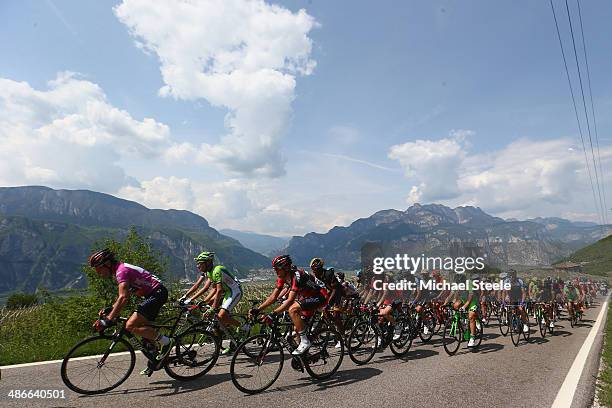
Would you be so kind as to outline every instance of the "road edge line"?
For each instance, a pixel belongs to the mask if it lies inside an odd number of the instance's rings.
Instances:
[[[29,367],[43,365],[53,364],[58,363],[62,363],[63,359],[61,360],[53,360],[37,362],[25,363],[4,366],[0,366],[0,370],[20,368],[25,367]],[[75,358],[71,359],[71,361],[76,361],[89,359],[98,358],[103,355],[93,355],[91,356],[87,356]],[[117,356],[129,354],[131,352],[127,351],[126,352],[112,353],[111,356]]]
[[[572,404],[580,379],[596,336],[602,323],[606,318],[608,309],[609,295],[602,306],[602,308],[594,324],[582,345],[567,374],[563,383],[560,388],[552,405],[551,408],[570,408]]]

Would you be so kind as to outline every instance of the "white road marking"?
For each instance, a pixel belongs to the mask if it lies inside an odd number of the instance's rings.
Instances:
[[[599,329],[607,313],[609,296],[604,303],[595,323],[591,329],[576,357],[552,405],[552,408],[567,408],[571,407],[577,387],[589,354]]]
[[[63,362],[63,360],[50,360],[52,361],[47,361],[27,363],[19,364],[4,366],[0,366],[0,370],[19,368],[43,365],[54,364]],[[93,356],[89,356],[74,358],[71,359],[71,361],[74,361],[99,358],[103,355],[95,355]],[[112,353],[111,356],[115,356],[126,355],[130,352],[120,352],[118,353]]]

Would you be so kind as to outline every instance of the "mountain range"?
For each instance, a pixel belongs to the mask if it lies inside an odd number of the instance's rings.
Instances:
[[[300,264],[306,264],[314,256],[323,257],[327,264],[343,268],[360,268],[361,249],[366,245],[377,244],[388,256],[397,253],[407,253],[413,256],[484,256],[490,265],[500,267],[515,265],[535,266],[548,265],[607,235],[607,230],[595,224],[569,221],[561,218],[536,218],[524,221],[502,219],[488,214],[476,207],[467,206],[452,208],[437,204],[420,205],[416,204],[403,211],[391,209],[377,212],[370,217],[358,219],[347,227],[335,227],[323,234],[309,233],[302,237],[293,237],[283,251],[290,254]]]
[[[251,232],[249,231],[241,231],[230,229],[222,229],[218,231],[225,235],[233,238],[237,240],[246,247],[252,250],[260,253],[266,256],[271,256],[286,246],[290,238],[288,237],[279,237]]]
[[[51,290],[69,287],[83,287],[87,284],[80,270],[96,242],[106,238],[120,239],[127,235],[128,229],[132,226],[166,256],[169,262],[169,273],[172,277],[193,279],[197,275],[192,258],[204,249],[215,251],[217,261],[232,269],[239,276],[245,276],[251,271],[269,266],[269,259],[262,255],[243,246],[236,240],[220,233],[209,225],[205,219],[188,211],[149,209],[137,203],[100,193],[84,190],[56,190],[45,187],[31,186],[24,187],[0,188],[0,293],[15,290],[32,291],[41,286]]]
[[[203,249],[216,251],[218,262],[232,269],[240,277],[256,274],[269,267],[270,259],[262,254],[271,256],[281,252],[289,253],[299,265],[306,265],[313,256],[323,257],[328,265],[347,269],[359,267],[362,247],[372,244],[378,245],[388,253],[435,256],[485,256],[489,264],[500,267],[511,265],[548,265],[607,235],[607,229],[592,223],[574,222],[559,218],[536,218],[524,221],[503,219],[489,215],[479,208],[470,206],[451,208],[438,204],[414,205],[403,211],[391,209],[377,212],[369,217],[359,219],[345,227],[334,227],[326,233],[310,233],[290,239],[234,230],[214,230],[203,217],[188,211],[149,209],[137,203],[100,193],[84,190],[56,190],[45,187],[22,187],[0,188],[0,293],[17,290],[32,291],[41,286],[51,290],[87,285],[80,270],[95,243],[105,238],[121,239],[126,236],[129,228],[133,227],[168,258],[170,276],[177,278],[194,279],[197,275],[192,258]]]

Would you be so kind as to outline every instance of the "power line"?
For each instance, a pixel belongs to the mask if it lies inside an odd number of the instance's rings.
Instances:
[[[585,162],[593,195],[596,210],[598,214],[599,218],[601,218],[601,214],[596,195],[587,154],[586,151],[583,134],[576,103],[572,85],[567,64],[567,62],[563,46],[557,19],[552,0],[549,0],[554,20],[561,51],[570,92],[578,127],[580,137],[585,157]]]
[[[602,168],[600,151],[598,138],[597,123],[595,113],[592,91],[590,75],[590,71],[587,54],[581,11],[580,0],[576,0],[577,4],[580,25],[584,56],[586,68],[587,78],[591,107],[591,112],[593,120],[593,124],[595,137],[598,162],[599,168],[599,172],[601,176],[601,185],[603,194],[604,214],[604,219],[607,225],[608,222],[607,217],[607,205],[604,175]]]
[[[578,59],[572,22],[568,2],[568,0],[565,0],[565,2],[570,30],[573,48],[579,81],[586,123],[589,140],[595,175],[596,183],[600,206],[602,209],[601,219],[602,217],[602,225],[605,224],[605,209],[602,198],[596,159],[595,157],[590,124],[587,109],[580,66]]]

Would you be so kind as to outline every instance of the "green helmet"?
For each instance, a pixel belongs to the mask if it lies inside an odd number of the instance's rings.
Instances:
[[[196,264],[204,263],[210,260],[211,262],[214,258],[214,252],[203,251],[205,252],[201,252],[198,256],[194,258]]]

